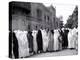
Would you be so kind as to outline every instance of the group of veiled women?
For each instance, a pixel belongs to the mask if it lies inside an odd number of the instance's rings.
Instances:
[[[77,46],[78,42],[77,44],[78,36],[78,30],[76,28],[72,29],[67,28],[63,28],[61,29],[52,30],[46,29],[42,29],[30,31],[26,31],[16,30],[12,32],[9,32],[9,57],[12,58],[14,57],[15,58],[27,57],[32,55],[35,54],[47,52],[51,52],[58,51],[68,48],[72,49],[76,49],[77,51]]]

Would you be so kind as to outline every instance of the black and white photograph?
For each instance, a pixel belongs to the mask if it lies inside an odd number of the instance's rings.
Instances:
[[[56,4],[51,3],[51,4],[36,2],[28,2],[16,1],[12,1],[10,2],[9,3],[9,31],[8,35],[9,33],[9,46],[8,57],[12,59],[19,59],[30,58],[45,57],[49,57],[62,56],[73,55],[77,55],[78,53],[78,7],[77,5],[65,4],[58,4],[54,3]]]

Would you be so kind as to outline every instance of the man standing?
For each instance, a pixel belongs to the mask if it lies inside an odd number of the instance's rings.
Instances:
[[[32,26],[28,25],[28,32],[27,36],[29,44],[29,51],[30,55],[32,55],[34,50],[33,49],[33,38],[32,34],[31,27]]]
[[[36,38],[38,47],[38,51],[42,52],[43,50],[43,42],[41,30],[38,30],[37,37]]]
[[[15,58],[19,58],[19,54],[18,47],[19,49],[18,42],[18,41],[14,32],[12,32],[12,34],[13,40],[12,38],[13,42],[13,53]]]

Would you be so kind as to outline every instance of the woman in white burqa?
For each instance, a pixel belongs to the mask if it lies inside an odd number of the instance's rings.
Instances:
[[[72,29],[73,30],[69,29],[70,31],[68,35],[68,48],[72,48],[70,49],[76,48],[77,50],[77,46],[78,42],[77,44],[78,38],[78,34],[76,33],[78,33],[76,28]]]
[[[43,41],[43,51],[46,52],[47,46],[47,41],[46,30],[44,28],[42,31],[41,29]]]
[[[48,47],[48,51],[51,52],[54,50],[54,31],[52,30],[48,33],[50,33],[49,39],[50,37],[48,44],[49,42]]]
[[[26,34],[27,36],[27,31],[22,31],[19,30],[15,31],[17,39],[18,39],[19,49],[19,58],[29,56],[29,49],[28,44],[28,40]]]
[[[54,51],[60,50],[59,49],[59,40],[58,39],[60,35],[58,31],[59,30],[54,30]]]
[[[37,32],[37,30],[33,30],[32,32],[33,40],[33,45],[34,53],[37,53],[37,43],[36,38],[38,30]]]

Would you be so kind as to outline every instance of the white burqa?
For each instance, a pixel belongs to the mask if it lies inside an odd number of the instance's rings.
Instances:
[[[77,29],[73,28],[75,29],[70,30],[70,32],[68,34],[68,48],[77,48],[77,43],[78,45],[77,41],[78,41]]]
[[[27,35],[27,31],[21,31],[17,30],[19,31],[15,31],[17,39],[18,39],[19,49],[19,57],[24,57],[29,56],[29,51],[28,44]]]
[[[43,51],[45,52],[47,50],[48,46],[48,40],[49,42],[48,36],[46,30],[41,30],[43,42]]]
[[[54,49],[55,51],[59,49],[59,42],[58,38],[60,35],[58,31],[59,30],[54,30]]]
[[[36,54],[37,52],[37,43],[36,39],[37,31],[35,30],[32,31],[33,41],[33,48],[35,52]]]

